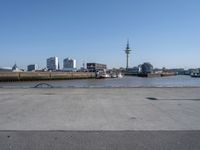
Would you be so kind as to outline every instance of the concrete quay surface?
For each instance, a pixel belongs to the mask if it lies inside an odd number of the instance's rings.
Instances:
[[[8,89],[2,88],[0,91],[0,130],[82,130],[130,130],[200,130],[200,88],[61,88],[37,89],[33,88],[27,89]]]
[[[200,145],[200,88],[58,88],[40,89],[36,88],[24,89],[12,89],[0,88],[0,150],[78,150],[131,150],[135,149],[140,150],[200,150]]]
[[[200,130],[200,88],[60,88],[36,89],[32,88],[28,89],[6,89],[2,88],[0,91],[0,130]]]

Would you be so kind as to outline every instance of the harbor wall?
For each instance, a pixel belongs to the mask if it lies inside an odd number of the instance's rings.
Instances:
[[[170,76],[174,76],[178,75],[174,72],[170,73],[151,73],[143,74],[139,73],[141,74],[129,73],[125,73],[126,76],[133,76],[146,77],[152,78],[155,77],[165,77]]]
[[[82,79],[95,78],[95,73],[89,72],[0,72],[0,82],[5,81],[28,81],[45,80],[56,80],[73,79]]]

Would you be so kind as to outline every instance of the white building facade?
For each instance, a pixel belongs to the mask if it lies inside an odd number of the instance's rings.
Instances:
[[[58,57],[51,57],[47,59],[47,69],[53,71],[59,70],[59,64]]]
[[[66,71],[76,71],[77,67],[76,69],[76,60],[75,59],[67,58],[63,60],[63,70]]]

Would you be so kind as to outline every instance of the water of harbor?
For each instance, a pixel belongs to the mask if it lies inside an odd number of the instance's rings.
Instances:
[[[200,87],[200,78],[192,78],[189,76],[175,76],[163,77],[149,78],[145,78],[130,76],[126,76],[122,78],[97,79],[92,79],[72,80],[62,80],[46,81],[16,82],[0,82],[0,88],[28,88],[33,87],[39,83],[47,83],[53,86],[54,87],[62,88],[71,87],[91,87],[89,88],[96,87]]]

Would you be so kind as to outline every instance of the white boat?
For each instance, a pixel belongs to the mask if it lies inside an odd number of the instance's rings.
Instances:
[[[99,76],[102,78],[110,78],[110,75],[106,73],[104,73]]]
[[[119,74],[117,74],[118,79],[119,78],[123,78],[123,76],[120,72]]]
[[[115,74],[111,74],[111,78],[116,78],[119,77]]]
[[[111,76],[109,74],[102,72],[100,74],[99,72],[96,76],[97,79],[106,78],[110,78]]]

